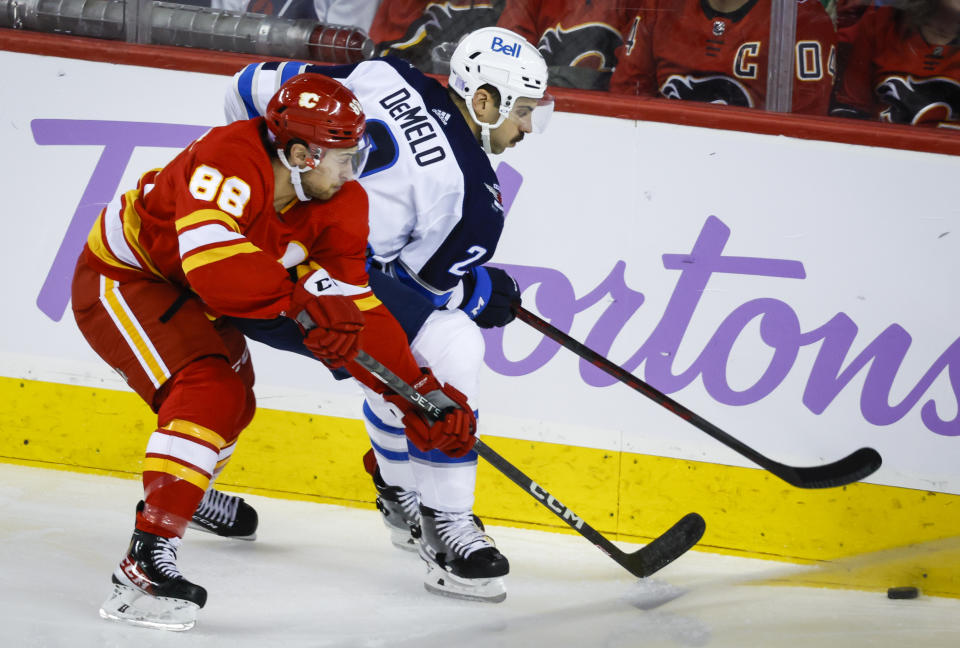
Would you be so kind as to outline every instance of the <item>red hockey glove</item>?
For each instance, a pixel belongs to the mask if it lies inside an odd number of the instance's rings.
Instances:
[[[287,315],[298,322],[305,331],[304,345],[330,368],[341,367],[355,358],[359,350],[360,334],[364,324],[364,317],[351,299],[337,294],[324,294],[329,288],[331,280],[323,270],[305,276],[296,284],[291,299],[291,308]]]
[[[424,452],[437,449],[452,457],[462,457],[472,449],[476,439],[476,419],[465,395],[449,384],[441,385],[429,368],[421,368],[423,375],[411,386],[444,411],[444,417],[436,421],[428,421],[416,406],[409,403],[399,395],[383,395],[386,399],[399,407],[404,414],[403,419],[406,436],[419,449]]]

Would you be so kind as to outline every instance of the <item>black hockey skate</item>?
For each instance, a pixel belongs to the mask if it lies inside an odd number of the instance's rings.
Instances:
[[[204,588],[188,581],[181,575],[176,565],[177,553],[180,543],[180,538],[164,538],[135,529],[126,555],[115,570],[112,577],[113,590],[110,596],[102,605],[99,612],[101,617],[134,625],[178,631],[188,630],[195,625],[197,612],[206,602],[207,594]]]
[[[425,587],[430,592],[451,597],[488,602],[501,602],[507,597],[502,579],[509,571],[509,562],[496,548],[479,523],[479,519],[470,512],[453,513],[434,510],[421,504],[421,535],[419,552],[427,567],[427,574],[424,581]]]
[[[392,545],[408,551],[417,551],[419,538],[421,534],[420,523],[419,497],[415,491],[406,490],[398,486],[388,486],[383,480],[378,467],[373,474],[373,479],[378,495],[376,502],[377,509],[382,513],[384,523],[390,532]]]
[[[218,491],[211,487],[206,491],[191,520],[187,527],[230,538],[251,541],[256,539],[256,531],[258,527],[258,516],[254,508],[246,503],[243,498]]]

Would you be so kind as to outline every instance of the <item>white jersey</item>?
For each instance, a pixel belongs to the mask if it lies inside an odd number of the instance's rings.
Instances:
[[[497,179],[488,158],[445,88],[401,59],[388,57],[344,66],[320,66],[297,62],[251,64],[236,74],[226,100],[226,115],[228,122],[264,115],[268,101],[285,81],[302,72],[320,73],[339,80],[357,96],[367,116],[367,133],[372,141],[372,149],[359,181],[370,197],[370,244],[373,258],[389,273],[412,285],[438,306],[445,305],[467,271],[491,259],[503,228],[504,213]]]

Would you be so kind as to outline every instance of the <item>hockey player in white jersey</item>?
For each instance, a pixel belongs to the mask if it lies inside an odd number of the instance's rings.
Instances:
[[[546,92],[547,68],[538,50],[514,32],[492,26],[467,34],[452,55],[448,88],[392,56],[345,66],[317,66],[296,62],[251,64],[236,74],[225,104],[228,122],[262,115],[268,100],[286,79],[306,71],[329,75],[347,86],[362,102],[373,147],[360,180],[370,201],[370,285],[407,331],[416,360],[431,367],[439,381],[457,385],[476,407],[477,385],[483,357],[483,340],[477,327],[502,327],[515,318],[510,304],[521,300],[517,284],[504,270],[483,265],[492,258],[502,231],[504,214],[498,181],[487,154],[498,154],[518,143],[527,133],[543,131],[553,107]],[[396,546],[417,550],[427,565],[426,588],[433,592],[475,600],[502,601],[506,596],[502,578],[509,570],[508,561],[493,545],[472,512],[477,462],[475,451],[456,459],[435,450],[425,454],[406,441],[400,410],[367,388],[363,416],[379,468],[372,471],[379,505]],[[273,333],[247,329],[249,336],[284,349]]]

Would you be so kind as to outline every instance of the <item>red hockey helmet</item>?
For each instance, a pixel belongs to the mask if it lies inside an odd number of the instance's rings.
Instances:
[[[265,115],[268,128],[275,138],[278,148],[285,150],[291,140],[301,139],[312,149],[318,147],[324,149],[350,148],[361,144],[365,130],[365,117],[360,103],[351,91],[335,80],[320,74],[303,73],[293,77],[284,83],[268,103]]]

